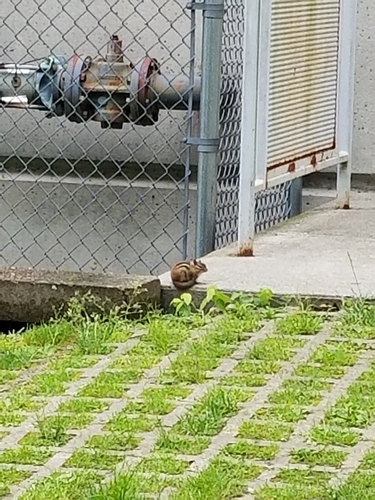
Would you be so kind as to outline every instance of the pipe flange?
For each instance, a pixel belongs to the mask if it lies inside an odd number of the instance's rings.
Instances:
[[[87,58],[83,59],[81,55],[74,55],[69,61],[63,75],[63,84],[64,110],[65,115],[70,121],[79,123],[84,121],[79,108],[81,101],[81,97],[84,91],[84,90],[81,84],[82,80],[82,76],[87,70],[90,63]]]
[[[132,74],[131,85],[132,98],[130,104],[132,119],[137,125],[153,125],[158,121],[159,109],[159,105],[156,99],[156,96],[150,87],[149,82],[152,75],[156,74],[160,74],[160,66],[157,60],[148,56],[147,56],[135,66]]]

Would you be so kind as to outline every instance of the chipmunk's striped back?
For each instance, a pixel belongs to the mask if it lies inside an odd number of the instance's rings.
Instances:
[[[178,273],[179,281],[183,282],[184,281],[189,281],[192,277],[192,267],[190,262],[188,261],[181,261],[177,263],[173,266],[174,275]]]

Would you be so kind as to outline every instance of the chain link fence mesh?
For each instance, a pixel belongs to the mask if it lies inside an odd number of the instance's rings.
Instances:
[[[225,0],[225,10],[222,59],[222,78],[220,132],[220,160],[218,174],[218,195],[216,233],[216,248],[221,248],[237,241],[239,189],[241,132],[242,78],[244,23],[244,7],[243,0]],[[256,194],[256,217],[255,226],[257,232],[264,230],[283,220],[289,218],[291,208],[290,203],[290,181],[278,186]]]
[[[189,200],[189,162],[194,160],[194,152],[182,141],[193,116],[184,95],[172,110],[160,103],[161,110],[158,122],[148,127],[125,123],[121,130],[105,128],[92,121],[77,123],[69,121],[69,116],[47,119],[45,112],[32,109],[11,109],[3,101],[0,111],[0,169],[1,187],[0,210],[0,265],[68,270],[125,272],[155,275],[166,270],[172,262],[190,252],[193,236],[188,234],[188,220]],[[148,54],[159,61],[161,72],[189,77],[191,61],[192,14],[185,9],[185,1],[175,0],[124,0],[87,0],[80,2],[73,0],[3,0],[0,21],[0,62],[36,64],[50,54],[71,58],[75,53],[96,57],[105,55],[107,43],[114,33],[122,39],[124,55],[135,65]]]
[[[45,111],[40,111],[35,99],[31,109],[15,109],[2,99],[0,113],[0,171],[1,187],[0,210],[0,265],[80,271],[146,273],[159,274],[180,258],[193,255],[196,192],[190,181],[192,168],[197,163],[196,149],[181,141],[184,137],[198,134],[197,123],[193,123],[192,101],[187,98],[185,89],[172,107],[159,99],[159,120],[150,126],[139,126],[149,110],[141,110],[139,122],[125,123],[121,129],[100,127],[100,119],[75,121],[68,114],[50,119]],[[49,55],[62,56],[70,62],[75,54],[96,58],[105,56],[108,42],[114,33],[121,38],[125,61],[137,66],[147,54],[159,61],[161,74],[179,75],[192,83],[192,68],[199,72],[201,23],[186,7],[186,0],[148,0],[144,2],[133,0],[86,0],[82,3],[71,0],[4,0],[0,20],[0,62],[37,65]],[[237,236],[241,111],[243,16],[243,0],[226,0],[222,61],[221,132],[216,246],[221,247],[234,242]],[[265,229],[274,223],[289,216],[289,183],[257,195],[257,230]],[[17,96],[15,81],[17,70],[12,79],[13,91]]]

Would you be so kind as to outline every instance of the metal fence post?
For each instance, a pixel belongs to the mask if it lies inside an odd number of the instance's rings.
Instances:
[[[257,153],[258,146],[257,127],[258,122],[259,70],[259,53],[260,39],[259,35],[260,25],[261,0],[246,0],[244,13],[245,19],[243,50],[242,112],[241,131],[240,172],[239,201],[238,232],[237,253],[241,256],[252,256],[255,232],[255,211],[256,207],[255,192]]]
[[[219,133],[219,121],[221,78],[221,54],[224,6],[224,0],[204,0],[204,2],[190,4],[191,8],[203,10],[202,62],[200,114],[200,137],[197,141],[199,154],[198,163],[197,194],[197,216],[195,253],[198,258],[214,250],[216,214],[218,157]]]
[[[337,198],[336,202],[337,208],[344,209],[350,209],[351,173],[353,141],[354,103],[355,67],[357,11],[357,0],[348,0],[342,2],[340,13],[340,31],[344,34],[340,36],[339,59],[338,96],[337,119],[336,117],[337,131],[337,146],[340,155],[347,155],[347,160],[338,164],[337,169]]]
[[[303,177],[292,179],[289,192],[290,202],[290,211],[289,216],[294,217],[301,214],[302,210],[303,192]]]

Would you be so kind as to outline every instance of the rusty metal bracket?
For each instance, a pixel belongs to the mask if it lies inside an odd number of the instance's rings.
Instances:
[[[213,18],[223,18],[225,11],[224,6],[222,2],[215,4],[208,3],[204,0],[200,2],[191,1],[185,7],[190,10],[202,10],[204,17]]]
[[[188,138],[184,138],[182,142],[183,142],[189,145],[193,145],[198,146],[198,150],[199,152],[210,153],[215,153],[218,151],[219,147],[220,139],[218,138],[206,138],[194,137],[190,137]]]

